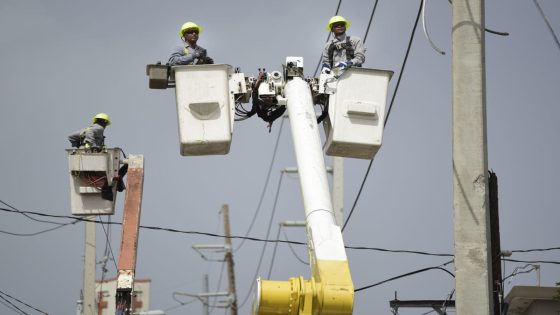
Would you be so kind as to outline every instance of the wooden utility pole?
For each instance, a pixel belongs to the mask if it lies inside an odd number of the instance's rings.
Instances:
[[[489,205],[486,121],[485,52],[484,0],[471,0],[469,1],[453,1],[452,42],[452,65],[453,71],[452,115],[453,133],[452,148],[454,204],[454,240],[456,287],[456,311],[458,315],[493,315],[492,282],[492,266]]]
[[[237,315],[237,298],[235,285],[234,263],[233,258],[231,236],[230,222],[229,219],[229,207],[226,203],[222,207],[222,212],[224,220],[224,232],[226,237],[225,242],[226,246],[226,250],[225,259],[227,264],[228,272],[228,289],[229,295],[232,300],[230,305],[231,315]]]

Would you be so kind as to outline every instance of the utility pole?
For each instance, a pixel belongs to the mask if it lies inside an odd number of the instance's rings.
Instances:
[[[203,315],[209,315],[209,297],[204,297],[202,298],[203,308]],[[204,274],[203,279],[203,292],[208,293],[209,291],[209,279],[208,274]]]
[[[485,42],[484,0],[473,0],[471,1],[453,1],[452,42],[453,91],[452,95],[453,121],[453,146],[452,151],[454,194],[454,229],[456,292],[456,311],[458,315],[493,315],[490,220],[489,209],[488,176],[486,125],[486,103],[484,50]]]
[[[229,207],[226,203],[222,206],[222,210],[224,221],[224,232],[226,237],[225,241],[226,245],[226,250],[225,259],[227,264],[228,272],[228,290],[230,298],[232,299],[230,307],[231,311],[230,315],[237,315],[237,298],[235,286],[235,282],[234,265],[232,249],[231,234],[229,218]]]
[[[83,315],[97,315],[95,299],[96,255],[96,223],[91,221],[95,220],[95,216],[87,216],[86,219],[89,220],[85,222],[85,239],[84,272],[82,305]]]

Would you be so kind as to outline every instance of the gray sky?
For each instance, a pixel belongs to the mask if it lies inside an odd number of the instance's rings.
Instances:
[[[218,212],[224,202],[230,205],[233,235],[244,235],[255,212],[281,123],[277,121],[269,135],[265,123],[256,117],[235,125],[230,155],[207,157],[180,157],[173,90],[149,90],[144,66],[159,60],[165,62],[172,48],[180,43],[177,33],[181,24],[191,19],[204,27],[199,42],[217,62],[239,67],[247,75],[256,75],[258,67],[278,71],[287,56],[304,56],[305,75],[312,75],[328,32],[324,28],[339,1],[126,1],[2,0],[0,4],[0,81],[1,109],[0,142],[3,148],[0,166],[0,199],[20,209],[59,215],[70,215],[66,149],[68,133],[87,125],[96,112],[108,112],[113,122],[106,132],[108,146],[120,146],[127,152],[146,155],[142,225],[222,234],[223,228]],[[493,30],[509,32],[509,37],[486,34],[487,111],[489,166],[499,176],[502,249],[519,249],[560,247],[559,141],[560,52],[532,0],[497,1],[486,2],[486,25]],[[427,2],[426,22],[431,38],[448,54],[439,56],[430,46],[419,25],[385,133],[383,143],[344,236],[345,245],[453,253],[453,227],[451,153],[451,6],[444,0]],[[0,235],[0,290],[51,314],[74,314],[82,283],[83,223],[35,236]],[[212,288],[217,289],[221,263],[206,263],[190,247],[195,244],[221,244],[223,239],[141,229],[136,276],[152,279],[151,309],[168,309],[178,305],[172,298],[173,291],[197,293],[202,289],[202,274],[209,273]],[[392,96],[420,1],[380,1],[366,43],[366,67],[396,71],[388,94]],[[390,314],[388,303],[397,291],[400,299],[444,299],[454,287],[453,279],[442,271],[430,271],[355,293],[355,314]],[[417,269],[442,264],[446,258],[369,251],[347,250],[356,289]],[[268,189],[251,236],[265,238],[282,168],[296,166],[287,122],[283,127]],[[280,221],[303,219],[298,180],[284,176],[270,237],[274,238]],[[243,301],[249,290],[263,244],[248,240],[235,254],[238,300]],[[342,1],[339,13],[352,22],[348,33],[363,38],[374,2],[370,1]],[[286,245],[279,245],[271,279],[282,280],[301,275],[309,279],[309,268],[298,261]],[[347,159],[345,163],[345,210],[351,208],[369,161]],[[0,211],[0,231],[31,234],[55,226]],[[555,31],[560,34],[560,1],[539,0]],[[552,286],[560,279],[560,265],[542,264],[541,285]],[[511,256],[519,260],[560,260],[559,250]],[[506,286],[536,284],[535,272],[516,276]],[[199,302],[171,310],[167,314],[195,314],[202,310]],[[111,228],[111,247],[116,258],[120,247],[120,228]],[[269,244],[259,275],[267,276],[272,249]],[[105,234],[98,225],[98,255],[100,259],[105,246]],[[305,241],[304,230],[290,229],[289,240]],[[112,221],[122,220],[122,194]],[[506,276],[523,263],[506,263]],[[109,261],[107,278],[116,276],[115,265]],[[294,246],[298,256],[306,258],[305,246]],[[423,314],[426,310],[401,310],[403,314]],[[249,314],[250,298],[240,311]],[[10,310],[0,304],[1,314],[10,314]]]

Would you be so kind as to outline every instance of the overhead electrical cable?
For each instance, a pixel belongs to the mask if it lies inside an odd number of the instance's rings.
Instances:
[[[271,160],[263,188],[259,201],[251,222],[247,231],[245,234],[246,238],[249,235],[255,222],[259,212],[269,183],[270,177],[276,156],[283,125],[284,125],[284,119],[282,119],[279,129]],[[234,252],[238,251],[243,245],[245,241],[244,238],[241,242],[233,251]]]
[[[106,230],[102,220],[101,217],[102,216],[99,216],[99,220],[102,222],[101,225],[106,236],[106,247],[108,247],[110,255],[111,255],[111,260],[112,260],[115,267],[115,270],[118,271],[118,267],[117,266],[115,257],[113,253],[110,241],[110,234],[109,236],[110,231],[108,231],[111,225],[110,218],[108,219],[107,226],[108,226],[107,230]]]
[[[274,246],[273,252],[269,269],[267,276],[267,279],[271,279],[271,276],[274,263],[278,245],[280,243],[276,242]],[[281,223],[280,225],[279,223],[276,238],[277,239],[279,239],[280,234],[282,227]]]
[[[248,300],[251,295],[253,288],[259,273],[268,242],[264,242],[261,253],[254,277],[252,278],[253,280],[247,294],[241,303],[238,307],[238,309],[242,308]],[[277,186],[276,194],[268,226],[267,228],[266,237],[268,239],[271,229],[273,220],[277,207],[277,203],[279,195],[284,172],[282,172],[279,179]]]
[[[291,243],[287,242],[289,243],[287,243],[290,250],[297,260],[302,263],[306,265],[308,265],[310,264],[306,261],[300,258],[297,254],[293,248]],[[283,234],[286,240],[289,241],[288,237],[285,230],[283,228],[282,230]]]
[[[45,223],[48,223],[57,225],[61,225],[61,226],[65,225],[65,224],[58,222],[49,221],[41,220],[34,218],[30,216],[16,208],[5,202],[1,200],[0,199],[0,203],[1,203],[10,208],[20,213],[24,216],[34,221]]]
[[[363,38],[363,43],[365,44],[372,22],[377,6],[378,2],[378,0],[376,0],[373,8],[371,13],[367,28],[365,34]]]
[[[421,0],[420,4],[414,25],[412,30],[407,49],[398,79],[396,85],[395,89],[393,93],[389,108],[385,118],[384,127],[386,126],[396,97],[408,58],[418,23],[422,10],[423,5],[423,0]],[[355,199],[352,207],[342,227],[341,231],[343,231],[347,225],[354,211],[363,189],[366,181],[370,172],[373,161],[373,159],[371,159],[362,182],[357,195]]]
[[[445,56],[445,52],[437,47],[433,42],[428,33],[425,20],[426,8],[425,10],[427,0],[422,0],[422,23],[423,29],[425,36],[428,40],[432,48],[440,54]]]
[[[14,297],[0,290],[0,294],[1,294],[8,297],[13,300],[19,302],[19,303],[28,307],[42,314],[48,315],[47,313],[29,304],[22,301],[21,300]]]
[[[15,312],[19,314],[25,315],[29,315],[11,302],[5,298],[1,295],[0,294],[0,299],[3,300],[2,304],[3,304]]]
[[[537,0],[533,0],[534,3],[542,17],[546,24],[558,48],[560,49],[560,42],[545,14],[538,2]]]
[[[213,233],[197,231],[180,230],[171,228],[165,228],[154,226],[139,225],[139,228],[150,230],[160,231],[184,234],[189,234],[220,238],[243,239],[256,242],[279,243],[298,245],[307,246],[307,243],[301,242],[276,239],[265,239],[253,237],[235,236],[235,235],[227,237],[224,235]],[[383,252],[416,254],[420,255],[446,257],[453,257],[453,254],[439,253],[432,253],[420,251],[406,250],[394,250],[375,247],[355,246],[343,246],[347,249],[378,251]],[[76,219],[76,221],[92,222],[101,224],[103,223],[113,225],[122,225],[122,222],[107,222],[107,223],[96,220],[59,215],[54,215],[30,211],[25,211],[26,213],[36,215],[47,217],[71,219]],[[550,248],[529,249],[519,250],[512,250],[513,253],[542,252],[549,251],[560,250],[560,247],[552,247]],[[543,263],[560,264],[560,262],[554,261],[526,261],[507,259],[503,259],[507,261],[533,263]],[[8,212],[17,213],[17,211],[10,209],[0,207],[0,211],[4,211]]]
[[[431,270],[440,270],[444,271],[449,274],[454,278],[454,274],[442,267],[454,262],[452,260],[437,266],[425,268],[410,272],[394,277],[378,282],[374,284],[362,287],[354,290],[354,292],[357,292],[371,288],[388,282],[420,273]]]

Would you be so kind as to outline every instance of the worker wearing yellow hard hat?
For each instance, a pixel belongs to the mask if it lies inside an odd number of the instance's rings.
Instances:
[[[327,42],[324,48],[322,56],[322,73],[329,73],[333,67],[343,70],[353,66],[357,67],[361,67],[365,60],[365,48],[361,39],[354,36],[348,36],[346,33],[346,29],[350,26],[350,22],[342,16],[333,16],[329,21],[327,25],[327,30],[333,33],[333,38]]]
[[[103,149],[104,145],[104,138],[105,140],[104,132],[105,128],[111,124],[109,116],[105,113],[97,113],[92,119],[93,125],[89,126],[71,134],[68,139],[71,143],[72,147],[80,148],[82,147],[86,149],[95,152],[99,152]]]
[[[168,63],[170,65],[182,65],[205,64],[212,64],[214,63],[213,59],[208,56],[206,49],[198,45],[197,42],[202,31],[202,27],[195,23],[189,21],[182,25],[179,31],[179,36],[183,41],[183,45],[175,48],[170,57]]]

